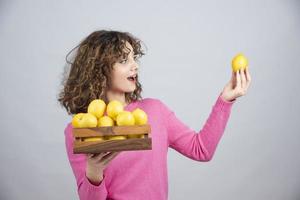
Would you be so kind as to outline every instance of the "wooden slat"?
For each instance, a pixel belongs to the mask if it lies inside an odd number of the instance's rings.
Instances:
[[[152,142],[151,138],[130,138],[132,139],[116,140],[98,141],[92,142],[76,141],[75,139],[73,146],[73,150],[74,154],[85,153],[94,153],[109,152],[120,151],[141,150],[151,150],[152,148]]]
[[[115,126],[107,127],[87,128],[73,128],[73,136],[77,138],[79,137],[83,138],[88,137],[98,136],[115,135],[134,135],[139,134],[137,135],[144,134],[150,134],[151,130],[151,128],[149,124],[145,125],[125,126]]]

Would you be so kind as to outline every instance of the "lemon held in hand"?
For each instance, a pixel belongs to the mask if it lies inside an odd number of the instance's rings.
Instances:
[[[116,118],[118,115],[120,113],[124,111],[124,107],[123,107],[122,103],[116,100],[112,100],[114,101],[110,101],[107,106],[106,111],[108,116],[112,118],[114,120],[116,120]]]
[[[90,103],[88,107],[88,113],[90,113],[97,117],[98,118],[100,118],[104,114],[106,107],[106,105],[104,101],[100,99],[96,99],[91,102]]]
[[[233,58],[232,63],[232,69],[235,73],[236,72],[241,69],[246,69],[248,66],[248,61],[246,57],[242,54],[241,53],[237,55]]]

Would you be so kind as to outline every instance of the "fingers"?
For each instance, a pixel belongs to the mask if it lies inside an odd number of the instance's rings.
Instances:
[[[103,157],[102,161],[104,165],[108,164],[111,160],[115,158],[120,152],[114,152],[112,153],[111,153],[107,155],[104,157]]]
[[[251,78],[248,67],[244,68],[246,69],[241,69],[236,72],[236,79],[237,87],[235,89],[236,91],[240,96],[245,95],[250,84],[251,80]]]
[[[241,78],[241,86],[243,90],[245,88],[247,83],[246,82],[245,72],[244,69],[240,69],[242,70],[239,70]]]
[[[246,76],[247,82],[251,82],[251,78],[248,67],[246,69]]]
[[[104,152],[104,153],[90,154],[87,155],[89,159],[93,160],[94,161],[98,161],[102,159],[105,155],[109,154],[109,152]]]
[[[232,69],[232,74],[230,82],[232,86],[232,88],[235,88],[236,84],[236,75],[234,71]]]
[[[241,88],[241,83],[240,70],[237,71],[235,77],[236,75],[236,88],[239,89]]]
[[[121,152],[103,152],[105,153],[92,154],[88,154],[89,159],[95,163],[97,163],[102,162],[105,166],[108,163],[120,153]]]
[[[233,81],[235,78],[235,73],[232,69],[232,73],[231,80]]]

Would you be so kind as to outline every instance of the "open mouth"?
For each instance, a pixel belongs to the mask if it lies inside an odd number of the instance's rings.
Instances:
[[[128,80],[132,82],[136,82],[137,76],[138,75],[133,75],[135,76],[131,76],[127,78]]]

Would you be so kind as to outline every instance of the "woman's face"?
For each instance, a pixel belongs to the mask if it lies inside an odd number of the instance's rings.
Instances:
[[[136,85],[138,69],[138,65],[136,61],[136,57],[134,54],[133,49],[130,43],[126,42],[126,46],[127,48],[123,51],[128,52],[130,48],[130,53],[129,53],[127,58],[122,59],[118,62],[113,65],[112,76],[112,90],[114,91],[128,93],[132,92],[136,89]]]

